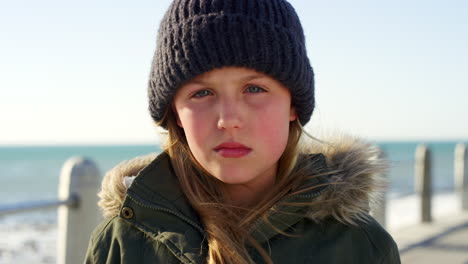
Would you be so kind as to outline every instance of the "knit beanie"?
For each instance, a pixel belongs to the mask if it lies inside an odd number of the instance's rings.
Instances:
[[[203,73],[226,66],[246,67],[268,75],[279,81],[289,89],[292,97],[292,104],[295,108],[300,123],[304,125],[309,121],[314,108],[314,74],[306,52],[304,33],[299,19],[293,7],[286,0],[174,0],[166,12],[160,24],[157,39],[157,45],[152,64],[148,89],[150,114],[156,123],[161,121],[178,88],[187,81]],[[167,123],[163,122],[161,126],[167,129]]]

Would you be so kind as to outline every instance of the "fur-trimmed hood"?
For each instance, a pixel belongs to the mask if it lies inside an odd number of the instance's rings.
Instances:
[[[334,171],[330,184],[315,201],[321,201],[321,205],[313,208],[308,215],[312,219],[319,221],[330,217],[347,224],[355,224],[355,220],[360,219],[369,212],[369,209],[379,203],[385,185],[382,176],[387,168],[387,163],[382,159],[380,150],[375,146],[362,140],[346,136],[337,136],[332,139],[309,145],[307,153],[322,153],[325,157],[327,165]],[[100,199],[99,204],[105,218],[118,215],[126,194],[127,190],[135,176],[145,167],[154,160],[157,154],[153,153],[122,162],[105,174],[102,184],[102,188],[98,195]]]

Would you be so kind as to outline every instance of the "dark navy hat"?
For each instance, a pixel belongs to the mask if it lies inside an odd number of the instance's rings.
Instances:
[[[266,74],[276,79],[282,83],[290,90],[292,98],[292,104],[295,108],[300,122],[303,126],[309,121],[315,105],[314,96],[314,74],[307,55],[303,30],[299,19],[293,7],[286,0],[174,0],[160,23],[157,40],[157,45],[152,64],[148,89],[149,101],[149,109],[152,117],[157,123],[161,121],[177,90],[183,83],[205,72],[226,66],[247,67]],[[162,127],[166,128],[167,123],[163,122]]]

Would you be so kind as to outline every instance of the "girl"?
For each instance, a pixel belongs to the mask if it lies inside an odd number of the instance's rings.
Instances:
[[[314,75],[307,56],[303,31],[295,10],[286,0],[174,0],[161,22],[149,83],[150,114],[156,123],[167,130],[167,141],[162,154],[137,158],[119,165],[107,174],[103,182],[99,203],[107,219],[93,231],[85,263],[365,263],[399,263],[398,250],[392,238],[368,213],[375,192],[382,185],[377,175],[382,173],[385,164],[377,158],[378,150],[357,140],[343,139],[327,144],[314,144],[304,141],[302,128],[309,120],[314,108]]]

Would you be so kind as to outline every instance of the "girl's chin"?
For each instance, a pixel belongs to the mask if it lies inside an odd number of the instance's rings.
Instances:
[[[251,182],[254,178],[255,180],[255,176],[249,175],[244,172],[240,172],[236,173],[231,171],[230,173],[218,174],[213,174],[213,176],[222,182],[228,185],[234,185],[245,184]]]
[[[246,184],[252,181],[250,180],[253,180],[245,177],[227,177],[223,176],[225,177],[215,177],[222,182],[227,185],[237,185]]]

